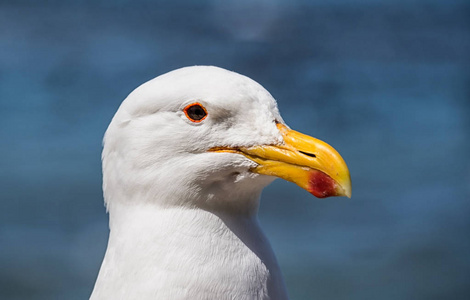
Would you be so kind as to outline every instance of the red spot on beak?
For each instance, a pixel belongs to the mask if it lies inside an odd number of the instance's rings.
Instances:
[[[308,191],[316,197],[320,198],[324,198],[337,195],[337,185],[335,181],[330,177],[324,173],[316,170],[312,170],[309,176],[309,180]]]

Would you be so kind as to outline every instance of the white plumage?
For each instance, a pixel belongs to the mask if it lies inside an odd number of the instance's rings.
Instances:
[[[103,156],[103,185],[106,204],[110,214],[110,235],[106,254],[91,299],[287,299],[286,289],[276,260],[268,241],[259,227],[257,213],[260,191],[275,178],[248,171],[256,163],[239,154],[206,152],[213,146],[244,146],[281,143],[282,138],[273,121],[281,119],[274,99],[264,88],[249,78],[220,68],[199,66],[180,69],[163,75],[144,84],[131,93],[118,110],[105,134]],[[191,123],[182,112],[185,106],[196,101],[204,105],[208,111],[208,118],[202,123]]]

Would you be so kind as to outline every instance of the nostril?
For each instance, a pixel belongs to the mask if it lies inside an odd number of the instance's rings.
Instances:
[[[315,154],[302,151],[298,150],[300,151],[297,151],[303,154],[311,157],[316,158],[316,155]]]

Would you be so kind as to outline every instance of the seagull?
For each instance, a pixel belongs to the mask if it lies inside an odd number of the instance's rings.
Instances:
[[[280,116],[275,99],[259,84],[246,76],[214,66],[192,66],[175,70],[150,80],[136,89],[123,101],[105,133],[102,153],[104,198],[109,216],[110,233],[106,252],[90,299],[247,299],[289,299],[280,268],[268,240],[261,229],[257,216],[261,190],[278,177],[294,183],[319,198],[334,196],[351,196],[351,182],[347,165],[336,150],[324,142],[290,129]]]

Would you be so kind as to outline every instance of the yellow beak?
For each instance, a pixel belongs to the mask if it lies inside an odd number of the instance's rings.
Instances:
[[[351,181],[348,167],[340,155],[333,147],[322,141],[287,128],[284,124],[277,123],[277,126],[281,133],[284,139],[284,144],[280,145],[265,145],[246,148],[226,148],[224,147],[211,149],[211,151],[220,152],[234,152],[239,153],[259,164],[250,171],[256,173],[279,177],[294,183],[313,194],[315,196],[321,198],[332,196],[344,196],[351,197]]]

